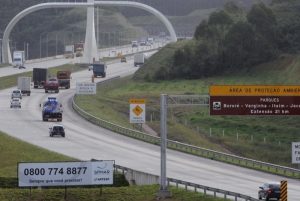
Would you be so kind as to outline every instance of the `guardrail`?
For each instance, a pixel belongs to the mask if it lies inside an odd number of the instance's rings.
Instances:
[[[253,169],[284,176],[294,178],[300,178],[300,170],[298,169],[288,167],[260,161],[247,158],[225,153],[212,150],[187,144],[172,140],[167,140],[167,147],[171,149],[203,157],[236,165]],[[74,96],[72,102],[73,109],[84,118],[89,121],[93,123],[102,127],[126,136],[141,140],[150,143],[157,145],[160,145],[160,137],[150,135],[146,133],[124,127],[112,123],[96,117],[86,112],[78,106],[75,102],[76,95]],[[99,84],[104,83],[100,82]],[[106,82],[110,80],[106,80]]]
[[[172,178],[167,178],[167,182],[168,186],[174,186],[177,188],[183,188],[187,191],[191,191],[203,193],[204,196],[211,196],[215,198],[218,197],[222,197],[225,199],[231,199],[236,201],[239,197],[239,200],[242,199],[246,201],[259,201],[259,200],[249,196],[242,194],[224,190],[210,187],[202,185],[184,181]],[[140,176],[143,172],[138,171],[118,165],[117,166],[116,163],[114,167],[116,171],[122,172],[122,174],[126,176],[127,173],[131,174],[135,172]],[[152,175],[148,173],[144,173],[147,181],[144,182],[148,185],[148,181],[157,181],[159,177],[160,176],[154,175]],[[129,178],[132,180],[134,180],[137,178]]]

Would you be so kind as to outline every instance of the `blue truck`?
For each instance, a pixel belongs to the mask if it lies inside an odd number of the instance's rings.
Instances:
[[[94,63],[92,64],[93,68],[93,73],[94,77],[99,77],[97,76],[106,77],[106,71],[107,67],[105,63],[99,62]]]
[[[51,119],[56,119],[58,121],[62,121],[62,112],[63,112],[62,108],[62,104],[57,101],[56,97],[48,97],[48,99],[41,105],[42,107],[42,117],[43,121],[49,121]]]

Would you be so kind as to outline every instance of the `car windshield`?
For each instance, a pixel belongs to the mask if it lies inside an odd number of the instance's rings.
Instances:
[[[13,91],[13,93],[20,93],[20,91]]]
[[[57,126],[52,129],[55,131],[59,131],[60,132],[64,131],[63,127]]]

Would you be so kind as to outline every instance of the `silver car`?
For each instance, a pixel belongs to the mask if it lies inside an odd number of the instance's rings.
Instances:
[[[21,100],[18,98],[13,98],[11,99],[10,108],[21,108]]]
[[[11,95],[12,100],[13,98],[17,98],[22,99],[22,95],[21,90],[13,90],[12,94]]]

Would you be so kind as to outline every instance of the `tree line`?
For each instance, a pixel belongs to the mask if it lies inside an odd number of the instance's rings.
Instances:
[[[300,49],[300,0],[286,0],[288,1],[275,0],[269,7],[262,3],[254,4],[248,12],[232,3],[225,4],[224,9],[215,12],[210,15],[208,19],[201,22],[196,29],[193,40],[189,41],[182,47],[176,49],[168,65],[168,69],[155,74],[153,79],[176,79],[180,78],[189,79],[196,79],[221,74],[225,72],[234,72],[242,69],[249,70],[256,65],[276,59],[279,55],[287,53],[297,53]]]

